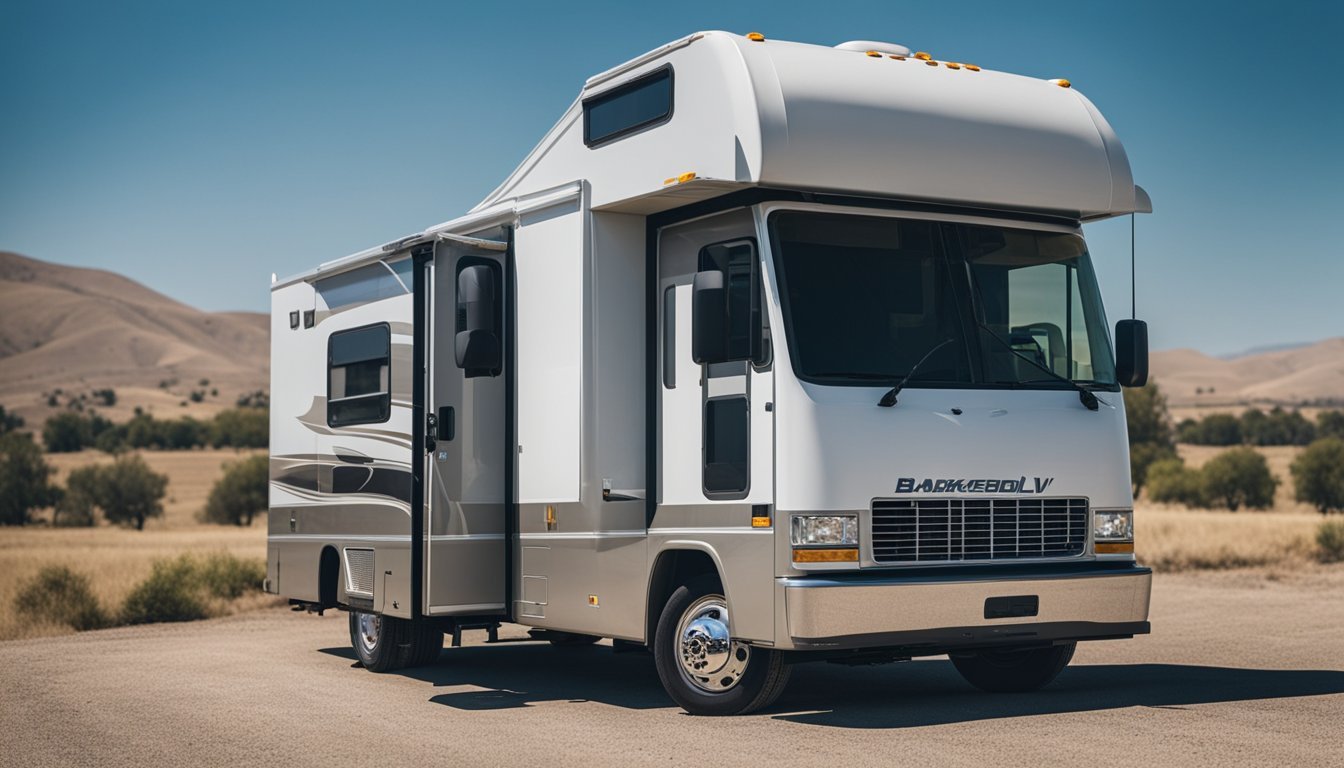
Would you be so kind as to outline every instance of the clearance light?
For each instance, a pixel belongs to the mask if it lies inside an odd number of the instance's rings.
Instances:
[[[859,562],[858,548],[848,548],[846,549],[794,549],[793,554],[793,563],[842,563]]]
[[[931,55],[929,53],[920,51],[914,54],[914,57],[921,60],[928,61],[931,59]]]
[[[1053,79],[1049,81],[1051,83],[1063,88],[1071,88],[1071,83],[1069,80],[1060,78],[1061,79]]]
[[[895,60],[902,61],[906,60],[907,57],[895,54],[891,54],[888,58]]]
[[[771,518],[768,516],[753,516],[751,520],[751,526],[754,528],[767,528],[771,527]]]
[[[935,67],[939,65],[937,61],[929,60],[925,60],[926,65]]]
[[[766,39],[762,33],[756,32],[751,32],[746,35],[747,39],[756,42],[762,42]]]
[[[965,69],[976,72],[982,71],[980,66],[973,64],[964,64]]]
[[[946,62],[945,65],[947,68],[955,70],[961,69],[961,64],[954,62]]]
[[[876,58],[881,58],[882,54],[877,51],[873,50],[866,51],[866,56]]]
[[[677,178],[677,183],[683,183],[688,182],[696,178],[696,172],[687,172],[680,174]]]

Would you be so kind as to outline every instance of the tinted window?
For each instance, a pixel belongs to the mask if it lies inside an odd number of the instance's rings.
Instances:
[[[706,494],[737,493],[745,492],[748,487],[748,445],[749,431],[747,398],[742,396],[711,399],[705,402],[704,435],[704,468],[703,481]]]
[[[756,270],[757,261],[755,243],[749,239],[707,246],[700,251],[698,269],[702,271],[719,271],[724,273],[728,297],[728,361],[759,360],[762,337],[759,282]]]
[[[386,323],[332,334],[329,345],[328,425],[333,427],[386,421],[390,413],[390,330]]]
[[[583,103],[585,144],[592,146],[616,139],[620,136],[669,118],[672,111],[672,69],[667,67],[586,101]]]

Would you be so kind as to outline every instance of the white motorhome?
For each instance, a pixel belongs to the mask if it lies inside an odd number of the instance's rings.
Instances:
[[[269,590],[307,608],[349,610],[351,643],[364,666],[377,672],[437,660],[446,634],[515,622],[560,645],[612,638],[618,647],[648,646],[668,694],[690,713],[742,714],[779,696],[793,663],[811,660],[868,662],[947,654],[972,684],[991,691],[1040,688],[1068,663],[1077,642],[1147,633],[1151,571],[1136,565],[1122,385],[1141,385],[1147,374],[1146,329],[1136,320],[1117,324],[1115,352],[1080,225],[1150,209],[1118,139],[1097,109],[1067,82],[1010,75],[866,40],[829,47],[708,31],[687,36],[587,80],[574,104],[497,190],[463,216],[273,284]]]

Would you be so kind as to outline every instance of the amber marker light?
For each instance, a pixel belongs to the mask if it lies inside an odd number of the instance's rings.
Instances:
[[[751,520],[751,526],[754,528],[771,528],[771,518],[768,516],[753,516]]]
[[[925,60],[926,65],[935,67],[939,65],[937,61],[929,60]]]
[[[970,71],[978,72],[982,70],[978,65],[972,64],[965,64],[964,68]]]
[[[1134,554],[1134,542],[1130,541],[1122,542],[1103,542],[1099,541],[1094,545],[1097,550],[1097,554]]]
[[[882,54],[877,51],[873,50],[865,51],[866,56],[876,58],[881,58]]]
[[[847,548],[843,549],[793,549],[793,563],[843,563],[858,562],[859,558],[858,548]]]
[[[1061,78],[1049,80],[1049,82],[1063,88],[1071,88],[1071,82],[1066,79]]]
[[[895,60],[902,61],[906,60],[907,57],[895,54],[891,54],[888,58]]]
[[[928,61],[931,59],[931,55],[929,53],[920,51],[914,54],[914,57],[921,60]]]
[[[958,70],[962,68],[961,64],[954,62],[946,62],[945,65],[948,69]]]
[[[677,178],[677,183],[683,183],[688,182],[696,178],[696,172],[686,172],[681,174]]]
[[[747,39],[756,42],[762,42],[766,39],[762,33],[756,32],[751,32],[746,35]]]

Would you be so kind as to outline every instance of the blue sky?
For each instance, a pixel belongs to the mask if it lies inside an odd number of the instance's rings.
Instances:
[[[586,77],[688,32],[713,28],[830,45],[849,39],[889,39],[949,59],[1045,78],[1066,77],[1098,105],[1126,144],[1137,181],[1151,192],[1158,213],[1138,218],[1139,314],[1150,322],[1154,348],[1190,346],[1213,353],[1344,335],[1344,241],[1332,234],[1344,213],[1344,89],[1337,47],[1344,34],[1344,3],[1161,3],[839,2],[525,3],[373,2],[83,3],[7,0],[0,7],[0,247],[43,259],[115,270],[205,310],[268,310],[268,275],[291,273],[454,217],[494,188],[571,102]],[[1112,320],[1129,314],[1128,219],[1091,225],[1087,231]]]

